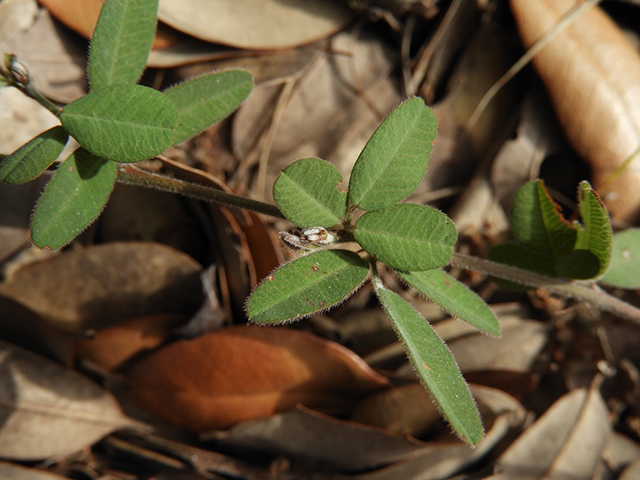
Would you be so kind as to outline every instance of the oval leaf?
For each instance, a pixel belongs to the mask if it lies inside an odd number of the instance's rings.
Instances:
[[[463,284],[447,273],[440,269],[434,269],[420,272],[395,271],[401,278],[431,301],[441,306],[444,310],[490,335],[497,337],[501,335],[500,326],[496,317],[493,312],[481,298]]]
[[[232,70],[203,76],[191,79],[169,88],[163,92],[177,107],[180,119],[173,141],[175,145],[196,135],[233,112],[248,96],[253,86],[251,73],[240,70]]]
[[[85,149],[97,156],[119,162],[134,162],[147,159],[162,152],[172,144],[175,130],[178,120],[178,111],[173,102],[160,92],[140,85],[117,85],[92,92],[66,106],[60,116],[63,126]]]
[[[395,330],[403,344],[408,356],[420,379],[428,389],[440,410],[458,436],[469,445],[477,445],[485,434],[475,402],[463,377],[456,363],[447,347],[426,320],[407,302],[398,295],[386,289],[378,282],[374,282],[375,291]]]
[[[599,260],[599,268],[596,272],[590,276],[576,277],[571,278],[593,278],[602,275],[607,269],[611,260],[612,248],[612,230],[609,216],[605,207],[596,192],[593,190],[588,182],[584,181],[580,183],[578,191],[578,201],[584,229],[578,229],[578,237],[575,248],[580,248],[588,250],[591,253]]]
[[[79,149],[62,163],[44,191],[36,207],[31,226],[32,241],[36,246],[53,250],[63,247],[69,243],[95,220],[103,210],[115,183],[117,164],[104,159],[96,157],[83,149]]]
[[[307,255],[282,266],[260,284],[247,300],[246,311],[251,321],[259,323],[282,322],[325,310],[347,298],[364,282],[369,272],[369,264],[355,253],[344,250],[324,250]]]
[[[354,237],[367,252],[390,266],[401,270],[416,271],[428,270],[441,267],[450,260],[457,237],[457,232],[454,224],[444,213],[427,206],[412,204],[400,204],[381,211],[370,212],[359,218],[355,225]]]
[[[388,207],[406,198],[418,186],[426,171],[432,147],[437,131],[437,122],[433,111],[425,105],[421,98],[413,97],[398,106],[383,122],[374,133],[365,146],[353,168],[349,185],[349,199],[351,203],[366,211],[378,210]]]
[[[640,288],[640,229],[630,229],[625,231],[617,233],[613,236],[612,256],[610,266],[601,281],[607,284],[621,288],[632,289]]]
[[[64,128],[57,126],[42,133],[17,150],[17,151],[3,159],[0,163],[0,181],[12,184],[23,184],[36,178],[55,161],[62,151],[68,139],[68,135]]]
[[[71,454],[91,445],[114,430],[126,426],[133,426],[134,422],[124,415],[114,397],[106,390],[84,376],[44,358],[5,342],[0,341],[0,412],[3,421],[0,430],[0,449],[3,458],[32,461]]]
[[[335,225],[341,222],[347,211],[347,193],[343,186],[343,178],[339,171],[330,163],[318,158],[305,158],[295,162],[285,169],[277,178],[273,188],[273,197],[279,209],[290,222],[305,228],[317,226],[327,228]]]
[[[88,68],[89,78],[92,90],[99,90],[116,84],[135,84],[141,76],[146,64],[156,30],[158,4],[158,0],[109,0],[103,5],[94,33],[90,48]]]
[[[295,408],[297,404],[340,412],[353,406],[354,401],[388,386],[389,380],[372,370],[363,360],[345,347],[306,332],[283,328],[271,328],[252,325],[230,327],[207,333],[190,341],[177,341],[140,360],[128,373],[132,384],[132,396],[149,411],[176,424],[195,431],[207,431],[229,427],[239,422],[268,416]]]

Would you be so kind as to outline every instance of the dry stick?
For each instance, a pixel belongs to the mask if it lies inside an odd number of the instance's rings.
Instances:
[[[490,275],[521,284],[528,285],[547,290],[565,297],[569,297],[588,302],[600,308],[617,314],[636,323],[640,323],[640,309],[633,306],[603,291],[594,283],[585,284],[547,277],[487,260],[461,254],[455,253],[450,262],[452,266],[484,272]]]
[[[245,209],[279,218],[285,218],[280,211],[277,206],[270,204],[225,192],[214,188],[144,171],[130,164],[119,164],[117,172],[117,182],[130,185],[135,185],[181,195],[229,207]]]
[[[487,91],[474,111],[467,124],[466,130],[470,131],[474,128],[476,123],[488,105],[502,88],[531,61],[531,59],[561,31],[576,21],[591,8],[595,6],[603,0],[585,0],[585,2],[575,6],[550,30],[544,35]]]

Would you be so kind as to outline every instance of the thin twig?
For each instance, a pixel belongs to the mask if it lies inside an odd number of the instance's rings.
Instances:
[[[259,201],[236,195],[220,190],[206,186],[192,183],[177,179],[144,171],[130,164],[119,164],[117,172],[117,182],[130,185],[141,186],[171,193],[175,193],[192,198],[230,207],[245,209],[278,218],[285,218],[280,211],[277,206]]]
[[[610,295],[601,289],[594,283],[581,283],[543,276],[513,267],[471,256],[455,253],[450,262],[451,266],[472,270],[477,270],[502,279],[543,289],[560,295],[564,297],[569,297],[588,302],[600,308],[617,314],[636,323],[640,323],[640,309]]]

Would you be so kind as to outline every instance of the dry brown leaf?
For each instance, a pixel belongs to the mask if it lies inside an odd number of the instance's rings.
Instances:
[[[134,398],[151,412],[178,425],[197,431],[225,428],[244,420],[263,417],[292,409],[298,402],[313,408],[341,411],[353,405],[356,399],[387,386],[389,381],[372,370],[353,352],[337,344],[304,332],[279,327],[236,326],[209,333],[191,341],[177,341],[135,364],[130,373]]]
[[[196,311],[202,300],[202,292],[198,275],[201,268],[192,258],[167,246],[149,242],[115,242],[76,251],[69,251],[48,260],[31,264],[19,270],[10,278],[0,285],[0,294],[17,301],[40,315],[51,324],[62,330],[83,334],[86,329],[101,329],[118,323],[124,320],[145,315],[169,313],[190,314]]]
[[[161,0],[157,18],[176,29],[206,41],[228,45],[240,48],[269,50],[289,48],[309,43],[333,34],[345,25],[353,15],[346,5],[326,0],[289,0],[285,2],[274,0],[235,0],[231,2],[224,0]]]
[[[541,322],[530,320],[525,320],[515,317],[499,317],[503,337],[498,339],[476,332],[469,334],[464,334],[454,339],[448,327],[459,327],[462,333],[467,330],[466,324],[462,324],[456,319],[447,320],[436,325],[436,331],[442,331],[455,358],[463,372],[479,370],[495,369],[500,370],[517,370],[528,371],[530,367],[537,357],[540,351],[547,344],[547,327]]]
[[[110,393],[85,377],[44,358],[5,342],[0,342],[0,415],[3,420],[0,430],[0,455],[5,458],[20,460],[35,460],[69,454],[88,446],[116,429],[133,425],[134,421],[125,416]]]
[[[497,462],[500,473],[489,478],[493,480],[512,480],[557,479],[591,480],[595,469],[611,429],[608,410],[597,388],[575,390],[560,398],[501,455]]]
[[[120,368],[134,356],[150,351],[165,343],[174,329],[185,322],[186,317],[177,315],[157,315],[133,319],[110,328],[100,331],[91,339],[76,340],[72,346],[73,354],[76,359],[89,360],[107,370],[112,371]]]
[[[547,87],[559,119],[569,140],[578,153],[591,164],[593,185],[598,189],[609,177],[640,145],[640,55],[636,48],[613,21],[598,7],[594,7],[568,28],[560,33],[533,58],[533,64]],[[551,29],[567,11],[577,4],[577,0],[511,0],[511,5],[524,45],[529,47]],[[601,191],[614,219],[631,222],[640,218],[640,162],[636,157],[618,178]]]
[[[242,162],[245,169],[261,161],[265,176],[264,185],[271,186],[280,170],[299,158],[317,156],[332,162],[345,176],[351,169],[360,151],[381,120],[400,100],[397,88],[389,76],[394,66],[394,53],[376,37],[365,31],[356,38],[352,32],[343,32],[331,38],[328,47],[297,77],[288,79],[293,84],[257,86],[249,98],[240,108],[233,119],[232,144],[234,153]],[[274,111],[281,101],[282,117],[274,117]],[[257,192],[268,196],[271,192]]]
[[[487,432],[480,444],[473,449],[461,444],[450,435],[449,440],[455,443],[432,449],[380,470],[357,476],[358,480],[442,480],[464,470],[485,456],[510,434],[521,429],[526,417],[526,412],[523,406],[512,397],[496,389],[472,385],[471,390],[477,401]]]
[[[395,434],[376,428],[334,418],[303,407],[299,407],[294,410],[268,418],[245,422],[227,431],[204,435],[203,439],[212,440],[226,451],[240,452],[250,450],[273,456],[281,455],[303,463],[309,468],[347,472],[375,468],[392,463],[425,450],[434,450],[433,446],[408,437]]]
[[[436,423],[441,420],[441,416],[431,398],[429,394],[421,384],[415,383],[390,389],[371,396],[359,403],[351,417],[352,421],[381,428],[402,435],[411,435],[416,437],[424,433]]]

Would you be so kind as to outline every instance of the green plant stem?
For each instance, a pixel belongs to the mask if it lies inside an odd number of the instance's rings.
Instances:
[[[636,323],[640,323],[640,309],[610,295],[598,287],[595,283],[588,282],[567,281],[560,279],[543,276],[513,267],[475,257],[454,253],[449,265],[470,270],[477,270],[502,279],[547,290],[565,297],[570,297],[591,303],[601,309],[615,313]]]
[[[116,181],[124,184],[141,186],[171,193],[175,193],[192,198],[230,207],[245,209],[278,218],[285,218],[276,206],[259,201],[236,195],[210,187],[144,171],[130,164],[118,164]]]

